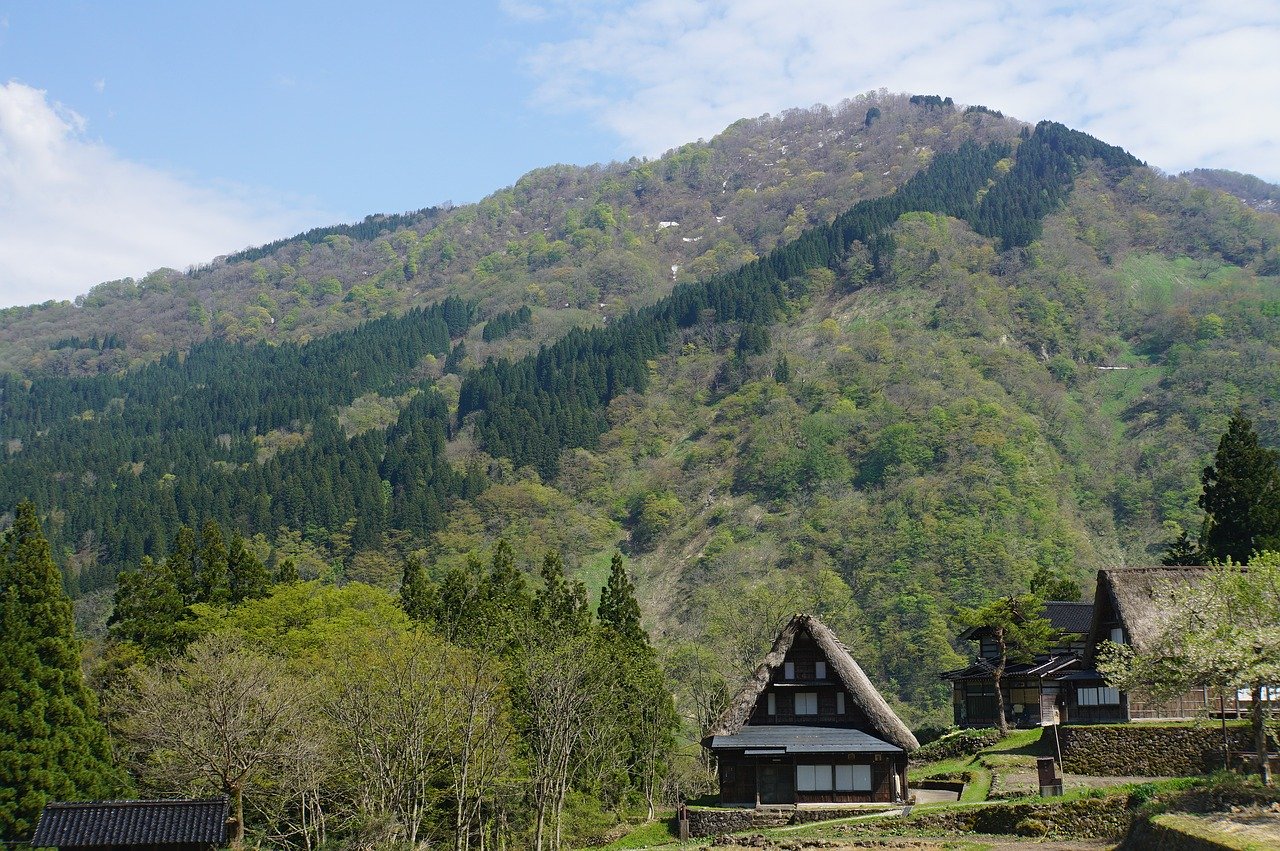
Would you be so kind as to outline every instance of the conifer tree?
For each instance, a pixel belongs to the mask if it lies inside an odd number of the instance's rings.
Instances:
[[[198,593],[198,601],[216,604],[223,604],[229,601],[231,597],[228,578],[228,552],[221,528],[217,522],[211,518],[206,520],[201,529],[201,546],[199,554]]]
[[[0,678],[0,842],[27,840],[47,801],[109,798],[124,789],[124,777],[113,765],[106,731],[97,717],[97,702],[82,677],[79,643],[75,637],[72,608],[32,503],[25,501],[18,506],[14,525],[0,541]]]
[[[248,547],[242,535],[237,530],[233,535],[227,557],[227,573],[230,601],[235,605],[247,600],[268,596],[271,583],[271,577],[262,562]]]
[[[1250,421],[1241,410],[1237,409],[1219,443],[1213,465],[1204,469],[1202,477],[1203,491],[1198,503],[1206,513],[1200,538],[1200,552],[1208,560],[1224,561],[1229,558],[1243,565],[1256,551],[1280,549],[1280,453],[1262,447]]]
[[[188,623],[191,615],[168,563],[157,564],[148,556],[144,556],[136,570],[126,571],[119,576],[114,599],[114,609],[108,622],[111,635],[115,640],[131,642],[141,648],[148,657],[152,658],[180,651],[191,639]]]
[[[590,618],[585,585],[580,581],[571,581],[565,576],[563,562],[558,552],[549,550],[544,557],[541,570],[543,586],[536,594],[535,603],[539,617],[548,628],[568,634],[582,634],[590,628]]]
[[[641,611],[635,595],[635,590],[625,568],[622,555],[619,551],[615,551],[611,561],[610,575],[606,586],[602,589],[598,611],[598,618],[601,624],[610,628],[626,640],[639,644],[647,644],[648,636],[641,625]]]
[[[197,573],[196,557],[197,545],[194,531],[191,527],[183,525],[178,530],[166,561],[167,566],[185,603],[189,604],[199,600],[199,585]]]
[[[272,581],[276,584],[289,584],[297,582],[301,580],[297,565],[296,560],[292,558],[285,558],[279,562],[272,577]]]
[[[413,556],[407,556],[402,564],[402,582],[400,590],[400,605],[407,615],[414,620],[424,622],[431,620],[436,608],[437,596],[420,560]]]

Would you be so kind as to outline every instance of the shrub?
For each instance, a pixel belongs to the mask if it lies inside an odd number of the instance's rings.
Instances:
[[[963,729],[945,735],[919,749],[911,757],[918,761],[935,761],[976,754],[981,750],[1000,741],[1000,733],[994,729]]]
[[[1032,817],[1026,817],[1018,821],[1015,827],[1015,833],[1020,836],[1036,838],[1045,837],[1049,831],[1048,825],[1042,820]]]

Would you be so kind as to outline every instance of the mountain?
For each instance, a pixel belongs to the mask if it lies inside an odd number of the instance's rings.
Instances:
[[[1180,175],[1195,185],[1226,192],[1235,196],[1254,209],[1267,212],[1280,212],[1280,186],[1265,181],[1253,175],[1221,169],[1194,169]]]
[[[224,257],[185,273],[160,268],[140,280],[105,281],[77,300],[0,310],[0,369],[30,375],[116,374],[211,337],[232,341],[303,341],[456,294],[478,302],[480,319],[529,304],[536,314],[527,335],[537,340],[556,339],[570,327],[595,323],[656,300],[674,285],[735,268],[862,200],[893,192],[937,151],[954,151],[962,142],[1013,138],[1020,124],[993,114],[912,105],[906,96],[882,94],[846,102],[836,109],[817,108],[739,121],[710,141],[686,145],[659,158],[588,167],[556,166],[537,170],[475,205],[370,217],[355,225],[315,229],[290,240]]]
[[[3,319],[12,374],[0,380],[0,416],[8,455],[0,471],[0,503],[34,497],[87,620],[119,569],[166,552],[182,524],[198,529],[207,517],[242,532],[267,562],[293,558],[305,575],[396,585],[401,554],[418,553],[437,578],[504,536],[529,565],[556,548],[576,575],[599,588],[614,546],[624,547],[686,705],[707,702],[794,610],[810,611],[834,627],[913,722],[950,716],[939,671],[959,663],[951,643],[958,609],[1027,586],[1061,592],[1103,565],[1150,562],[1181,529],[1198,530],[1199,475],[1234,407],[1246,408],[1267,445],[1280,443],[1280,221],[1226,194],[1153,172],[1123,151],[1048,121],[1032,128],[982,108],[960,109],[938,97],[883,96],[735,124],[711,142],[686,146],[655,162],[542,170],[473,207],[422,212],[363,233],[318,233],[152,284],[115,285],[74,305],[9,310]],[[246,342],[211,318],[262,296],[277,302]],[[144,341],[124,320],[142,306],[185,316]],[[322,273],[338,279],[341,294],[287,289]],[[210,321],[196,324],[182,310],[195,299]]]

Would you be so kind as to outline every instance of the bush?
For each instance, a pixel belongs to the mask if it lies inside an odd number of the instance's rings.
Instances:
[[[958,728],[948,725],[943,725],[929,724],[917,728],[913,732],[918,742],[923,746],[928,745],[948,735],[958,732]]]
[[[1039,838],[1047,836],[1049,829],[1047,824],[1042,820],[1032,817],[1025,817],[1015,824],[1015,833],[1020,836]]]
[[[944,735],[921,748],[912,755],[912,759],[918,761],[937,761],[967,755],[974,755],[983,749],[1001,741],[999,731],[994,729],[963,729]]]

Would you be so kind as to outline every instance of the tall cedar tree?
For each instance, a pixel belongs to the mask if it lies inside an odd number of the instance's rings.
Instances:
[[[992,672],[996,697],[998,726],[1002,736],[1008,734],[1009,730],[1002,690],[1002,679],[1009,663],[1030,661],[1037,654],[1047,650],[1051,637],[1051,623],[1043,616],[1044,604],[1037,596],[1027,594],[999,598],[979,608],[963,611],[960,618],[970,626],[985,628],[995,642],[998,653]]]
[[[413,556],[407,556],[402,564],[402,582],[400,592],[400,604],[405,613],[415,621],[429,621],[436,610],[438,595],[426,575],[425,570],[420,560]]]
[[[638,644],[648,644],[648,636],[641,625],[641,611],[635,595],[635,588],[628,575],[623,563],[621,552],[615,551],[611,561],[610,575],[606,586],[602,589],[598,611],[598,618],[601,624],[612,629],[627,641]]]
[[[184,599],[169,562],[156,563],[148,556],[143,556],[137,569],[120,574],[114,597],[113,611],[108,622],[112,639],[136,644],[150,659],[181,651],[191,639],[191,613]]]
[[[1250,421],[1241,410],[1237,409],[1219,443],[1213,466],[1205,468],[1202,478],[1203,492],[1198,503],[1206,513],[1200,540],[1201,555],[1208,560],[1224,561],[1228,558],[1244,565],[1256,551],[1280,549],[1280,453],[1262,447]]]
[[[0,842],[28,840],[46,802],[53,800],[107,799],[125,789],[123,775],[114,767],[105,729],[98,719],[96,699],[83,681],[79,643],[75,636],[72,609],[33,504],[25,500],[18,506],[15,523],[0,542],[0,656],[5,662],[0,668]]]
[[[247,600],[261,598],[269,595],[272,577],[262,562],[249,548],[240,531],[233,534],[227,557],[227,564],[230,601],[235,605]]]

